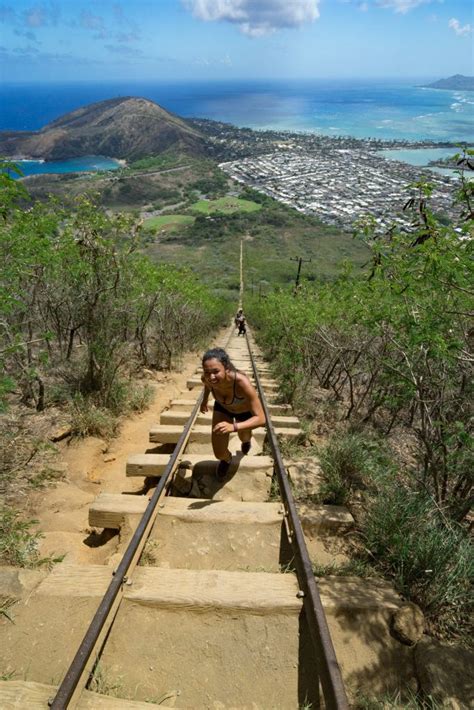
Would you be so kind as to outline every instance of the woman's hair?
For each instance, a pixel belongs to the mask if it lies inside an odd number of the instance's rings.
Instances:
[[[221,348],[212,348],[205,352],[202,359],[202,365],[204,366],[205,362],[211,359],[216,359],[223,365],[226,370],[236,370],[235,366],[234,366],[225,350]]]

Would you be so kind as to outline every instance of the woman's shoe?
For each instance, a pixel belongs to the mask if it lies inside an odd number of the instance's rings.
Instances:
[[[244,455],[247,455],[249,452],[251,448],[251,442],[249,441],[247,442],[243,442],[241,445],[241,450]]]
[[[227,475],[229,471],[231,463],[231,459],[230,461],[220,460],[217,466],[216,473],[216,477],[218,481],[223,481]]]

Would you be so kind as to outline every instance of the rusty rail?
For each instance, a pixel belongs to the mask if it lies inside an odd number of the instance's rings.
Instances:
[[[82,641],[77,652],[62,681],[54,698],[48,705],[54,710],[66,710],[77,688],[90,660],[101,634],[105,627],[124,584],[127,580],[127,574],[142,545],[146,540],[147,535],[156,517],[158,503],[182,450],[186,443],[199,410],[202,399],[202,393],[196,403],[188,421],[185,426],[166,467],[131,540],[117,569],[112,573],[113,577]]]
[[[336,656],[306,545],[302,528],[287,474],[281,455],[277,439],[248,338],[246,333],[246,339],[256,384],[266,419],[267,436],[274,461],[274,470],[278,481],[287,521],[291,534],[291,541],[294,553],[297,577],[303,596],[304,608],[317,659],[317,673],[322,687],[325,704],[331,710],[348,710],[349,706],[339,665]]]

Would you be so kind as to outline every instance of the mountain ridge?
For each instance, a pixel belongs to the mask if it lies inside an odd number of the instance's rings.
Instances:
[[[423,87],[424,88],[430,88],[448,90],[457,90],[474,91],[474,76],[468,76],[457,74],[450,77],[438,80]]]
[[[62,160],[90,155],[102,155],[112,158],[134,160],[172,150],[193,155],[205,155],[207,142],[204,135],[181,119],[150,100],[139,97],[119,97],[83,106],[56,119],[37,131],[0,131],[0,153],[7,157],[52,160]]]

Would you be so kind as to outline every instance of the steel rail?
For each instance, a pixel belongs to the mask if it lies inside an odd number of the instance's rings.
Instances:
[[[54,698],[49,705],[54,710],[66,710],[84,672],[118,595],[127,579],[127,573],[143,539],[157,514],[158,503],[180,454],[186,443],[200,407],[202,399],[202,393],[196,403],[157,486],[120,562],[104,595],[74,658],[65,675]]]
[[[281,455],[277,439],[250,345],[247,332],[246,339],[256,385],[266,418],[266,425],[269,443],[274,461],[274,469],[278,480],[286,517],[291,533],[291,541],[294,553],[297,576],[303,598],[304,608],[316,654],[318,676],[321,683],[325,704],[331,710],[348,710],[349,706],[339,665],[336,656],[306,545],[303,532],[286,470]]]

